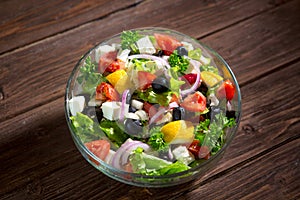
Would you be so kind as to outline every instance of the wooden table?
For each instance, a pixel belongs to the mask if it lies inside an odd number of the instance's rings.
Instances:
[[[161,1],[147,0],[91,0],[87,1],[73,0],[37,0],[25,1],[12,0],[0,2],[0,199],[7,199],[141,199],[300,199],[300,43],[300,0],[252,0],[248,1],[228,0],[165,0]],[[243,117],[237,134],[223,158],[215,169],[191,183],[162,189],[142,188],[126,185],[111,179],[95,169],[85,161],[73,143],[64,115],[64,95],[67,79],[78,59],[90,48],[107,37],[127,29],[147,26],[158,26],[174,29],[197,38],[219,52],[231,66],[240,84],[243,102]]]

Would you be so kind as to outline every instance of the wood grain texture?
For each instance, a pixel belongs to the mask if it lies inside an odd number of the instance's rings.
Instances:
[[[154,25],[164,25],[162,24],[156,24],[160,20],[153,18],[143,20],[139,17],[150,16],[159,6],[155,4],[150,4],[144,12],[147,14],[136,12],[137,18],[129,19],[123,16],[130,16],[128,13],[146,6],[143,2],[135,8],[131,8],[118,13],[114,15],[67,32],[27,47],[12,54],[0,56],[0,63],[2,63],[2,68],[0,68],[0,85],[4,92],[4,100],[0,101],[0,121],[12,118],[46,102],[52,101],[60,97],[64,94],[65,84],[72,69],[79,57],[95,44],[103,38],[120,31],[124,28],[133,28],[128,26],[122,27],[128,23],[135,26],[141,26],[137,23],[141,20]],[[297,15],[298,7],[294,6],[299,2],[297,0],[275,10],[274,13],[267,12],[260,17],[254,17],[243,23],[238,24],[230,28],[230,32],[226,31],[222,31],[216,35],[205,38],[204,42],[206,42],[218,50],[225,59],[233,57],[238,60],[229,61],[237,75],[243,79],[238,79],[242,84],[255,75],[250,74],[243,76],[248,71],[237,71],[247,68],[249,59],[245,59],[240,56],[246,49],[249,57],[255,57],[258,55],[262,55],[260,62],[265,62],[274,60],[275,64],[259,66],[260,70],[255,74],[273,69],[295,58],[300,50],[298,43],[293,43],[288,49],[284,59],[276,52],[266,51],[272,46],[277,45],[278,49],[283,48],[284,44],[277,42],[280,40],[294,41],[298,36],[297,27],[292,29],[288,28],[295,25],[295,21],[291,20],[280,23],[281,29],[288,31],[281,34],[276,32],[275,38],[267,43],[265,43],[264,32],[261,32],[261,26],[256,26],[262,19],[266,19],[270,22],[264,26],[270,30],[273,29],[277,30],[278,23],[271,23],[282,18],[282,13],[286,13],[286,10],[293,10],[289,16],[291,19],[295,19]],[[255,33],[256,37],[263,36],[258,51],[253,51],[249,47],[251,43],[254,49],[256,49],[257,41],[252,39],[243,42],[248,33]],[[207,8],[212,12],[216,9],[223,10],[221,5],[207,4]],[[187,10],[192,10],[197,13],[204,9],[199,4],[199,7],[188,7]],[[175,21],[179,19],[174,16],[170,7],[170,13],[165,18]],[[112,23],[116,25],[115,29],[111,27],[107,27],[102,24]],[[251,65],[255,70],[257,62],[251,61]],[[82,40],[82,35],[86,35],[86,40]],[[245,61],[247,66],[242,68],[237,66],[243,66]],[[233,35],[237,32],[241,32],[241,35]],[[242,4],[244,8],[248,9],[247,5]],[[33,97],[31,91],[36,91]],[[236,36],[233,41],[231,35]],[[195,27],[190,24],[191,30]],[[24,63],[21,68],[19,63]],[[227,12],[233,13],[232,9]],[[210,6],[215,6],[213,10]],[[21,97],[23,101],[18,101]],[[233,5],[237,4],[234,0]],[[174,10],[179,9],[175,6]],[[220,47],[226,47],[225,50]],[[12,83],[11,80],[17,80]],[[132,22],[129,20],[137,20]],[[287,53],[290,51],[295,53]]]
[[[0,199],[114,199],[118,200],[141,199],[288,199],[296,200],[300,198],[300,140],[299,136],[300,124],[300,108],[299,104],[300,90],[300,70],[299,18],[300,0],[291,1],[279,0],[247,1],[221,0],[195,1],[167,0],[154,3],[150,0],[144,1],[124,1],[127,6],[117,5],[116,1],[100,1],[95,5],[87,6],[91,1],[12,1],[0,1],[0,28],[0,45],[0,79]],[[175,29],[201,39],[220,53],[232,67],[241,85],[243,104],[243,117],[237,134],[217,167],[202,177],[190,183],[163,189],[140,188],[123,184],[109,178],[92,167],[85,161],[73,143],[64,117],[64,87],[69,74],[79,57],[88,49],[104,38],[128,28],[133,28],[139,26],[162,26]],[[58,17],[56,21],[48,16],[52,13]],[[14,7],[16,12],[10,12],[9,8]],[[17,25],[15,31],[12,25]],[[76,14],[72,13],[81,10]]]
[[[35,109],[26,114],[20,115],[13,119],[15,123],[13,128],[9,123],[3,126],[3,131],[7,134],[4,138],[0,138],[0,152],[5,152],[0,155],[0,160],[5,161],[6,165],[1,167],[2,173],[0,178],[5,185],[0,187],[0,195],[18,197],[26,195],[30,197],[36,195],[46,199],[74,197],[79,198],[91,197],[107,199],[115,198],[119,199],[134,198],[137,191],[140,195],[138,199],[145,197],[159,199],[183,196],[189,191],[209,185],[215,180],[246,166],[248,162],[254,162],[270,152],[294,141],[299,141],[300,117],[300,107],[297,103],[297,99],[291,99],[288,103],[282,100],[283,96],[273,95],[285,89],[285,96],[299,95],[300,89],[295,83],[299,76],[300,71],[294,72],[300,62],[298,62],[243,87],[242,92],[246,98],[243,107],[244,116],[242,121],[240,130],[217,167],[211,172],[200,179],[189,184],[162,189],[143,189],[119,183],[98,172],[84,160],[73,144],[64,118],[63,107],[63,98]],[[235,178],[231,179],[232,185],[226,183],[228,188],[226,194],[235,193],[237,183],[234,180],[240,180]],[[243,178],[242,184],[251,184],[254,179],[249,179],[247,183]],[[252,189],[238,195],[251,195]],[[299,151],[292,150],[291,154],[299,157]],[[266,108],[272,108],[271,111],[259,112]],[[297,169],[290,169],[291,173],[295,174]],[[265,84],[265,90],[257,89]],[[285,115],[279,114],[287,111],[291,114]],[[78,188],[78,193],[73,193],[74,188]],[[245,127],[252,127],[253,131],[249,131]],[[18,148],[14,148],[14,144],[19,144]],[[22,161],[24,157],[28,158],[26,162]],[[83,193],[79,191],[88,191],[88,194]],[[288,80],[283,83],[279,79]],[[262,170],[268,170],[265,166]],[[60,188],[64,189],[56,193]],[[292,179],[293,182],[299,179]],[[286,84],[291,86],[286,88]],[[267,93],[264,91],[272,91]]]
[[[29,44],[76,27],[82,24],[101,19],[114,13],[138,4],[140,0],[133,1],[127,0],[102,0],[98,1],[92,0],[87,1],[79,0],[69,0],[65,1],[61,0],[50,0],[48,1],[40,0],[22,1],[14,0],[12,1],[0,1],[0,8],[0,54]]]

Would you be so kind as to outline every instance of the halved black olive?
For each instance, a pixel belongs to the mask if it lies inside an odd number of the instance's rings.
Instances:
[[[172,115],[173,121],[180,120],[184,119],[185,115],[185,109],[182,107],[177,107],[173,109]]]
[[[169,90],[169,82],[166,78],[162,77],[157,77],[157,78],[153,80],[152,85],[153,90],[154,92],[160,94],[158,93],[162,93],[165,92]]]
[[[128,134],[133,136],[137,136],[143,133],[143,125],[140,120],[133,119],[127,118],[125,121],[125,132]]]
[[[177,52],[178,55],[183,56],[188,56],[188,52],[186,48],[184,46],[180,46],[176,48]]]

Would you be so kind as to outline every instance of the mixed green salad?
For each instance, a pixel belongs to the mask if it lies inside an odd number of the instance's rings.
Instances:
[[[90,54],[86,58],[76,79],[76,94],[68,102],[72,124],[76,135],[93,154],[108,164],[120,170],[146,175],[163,175],[176,173],[187,170],[208,159],[219,151],[226,141],[226,130],[236,125],[236,114],[233,108],[235,92],[235,87],[231,80],[225,79],[223,75],[215,65],[212,59],[205,54],[201,48],[195,48],[192,43],[180,40],[167,33],[156,33],[148,35],[140,31],[125,31],[120,35],[121,43],[106,44],[99,46]],[[90,158],[98,166],[98,161]]]

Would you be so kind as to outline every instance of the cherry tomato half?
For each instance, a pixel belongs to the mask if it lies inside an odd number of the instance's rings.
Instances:
[[[185,108],[187,110],[194,112],[203,112],[206,108],[206,97],[200,92],[198,91],[194,93],[189,95],[185,98],[181,104],[181,106]]]
[[[98,100],[99,100],[106,101],[104,100],[111,101],[118,101],[120,97],[116,90],[113,87],[113,86],[108,83],[103,82],[99,84],[96,89],[96,94],[95,98]]]
[[[116,61],[117,57],[117,51],[112,51],[107,53],[106,53],[102,55],[101,56],[99,60],[98,69],[100,73],[109,72],[108,70],[112,67],[109,68],[110,65],[115,61]]]
[[[90,142],[86,143],[85,142],[85,146],[96,156],[102,160],[106,160],[105,159],[109,153],[110,147],[110,143],[108,141],[104,140],[97,140],[93,141]],[[95,160],[91,158],[94,163],[98,165],[99,163]]]
[[[151,85],[153,81],[156,77],[157,76],[153,74],[148,72],[142,71],[138,71],[138,77],[139,85],[139,89],[143,90],[147,89],[152,86]]]
[[[154,36],[159,47],[163,50],[165,55],[171,55],[172,53],[177,47],[182,46],[182,44],[177,40],[171,36],[162,34],[159,34],[155,33]]]
[[[235,93],[235,89],[234,85],[231,81],[227,79],[227,81],[226,79],[218,89],[217,91],[217,95],[219,98],[223,98],[227,97],[225,98],[230,101],[231,100],[233,99]]]

